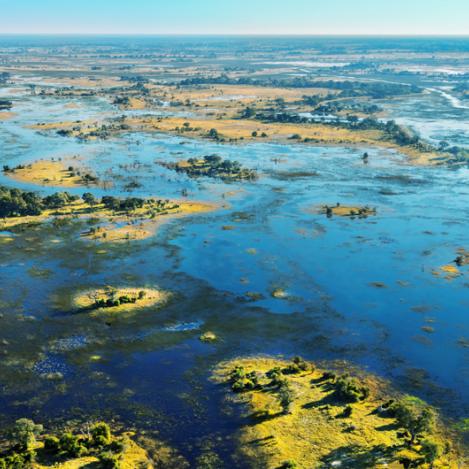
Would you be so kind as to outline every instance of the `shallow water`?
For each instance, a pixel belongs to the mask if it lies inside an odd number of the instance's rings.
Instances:
[[[264,353],[300,354],[312,359],[337,358],[350,360],[394,380],[402,389],[424,396],[454,417],[465,416],[469,405],[467,349],[461,339],[468,340],[469,270],[453,280],[434,277],[432,270],[455,259],[457,247],[467,247],[467,222],[469,215],[469,170],[410,167],[397,152],[366,148],[316,147],[262,143],[231,145],[164,135],[130,134],[109,140],[84,143],[27,128],[31,123],[95,118],[122,114],[102,99],[79,99],[79,109],[66,109],[58,99],[26,96],[15,106],[16,118],[0,123],[1,163],[12,166],[41,158],[77,156],[102,179],[114,180],[114,187],[92,189],[97,194],[127,195],[125,184],[136,179],[143,185],[131,194],[176,199],[187,189],[190,198],[228,204],[216,212],[174,220],[162,226],[154,238],[126,245],[99,244],[78,238],[86,223],[76,221],[59,228],[50,225],[15,231],[12,242],[0,243],[0,323],[2,388],[0,403],[10,419],[21,415],[78,416],[85,412],[120,417],[139,426],[160,427],[162,435],[180,445],[189,456],[205,436],[227,436],[236,425],[236,417],[221,416],[218,406],[221,391],[207,380],[210,368],[219,361],[239,354]],[[155,285],[175,292],[167,307],[116,317],[93,318],[70,310],[71,296],[79,290],[102,285]],[[195,180],[162,167],[158,163],[215,153],[260,171],[259,181],[229,184],[205,178]],[[364,219],[326,218],[315,210],[319,204],[366,204],[377,208],[377,216]],[[1,174],[0,184],[49,192],[58,190],[14,182]],[[198,336],[209,329],[221,338],[216,344],[200,343]],[[437,120],[449,141],[447,119],[458,121],[454,113]],[[275,299],[271,293],[278,287],[286,291],[286,299]],[[442,106],[440,95],[432,96],[431,106]],[[219,451],[229,453],[230,439],[226,439]],[[394,108],[408,120],[403,103]],[[360,158],[365,150],[370,156],[366,166]],[[433,326],[433,333],[423,332],[421,326]],[[428,122],[425,108],[418,118]],[[68,190],[81,195],[83,189]]]

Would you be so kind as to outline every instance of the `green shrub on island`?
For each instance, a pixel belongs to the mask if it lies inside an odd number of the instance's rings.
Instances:
[[[284,374],[295,374],[300,372],[309,370],[310,368],[308,364],[302,357],[297,356],[292,359],[292,363],[290,364],[282,370],[283,375]]]
[[[335,389],[335,395],[340,399],[345,401],[356,402],[362,401],[366,399],[369,395],[369,389],[365,386],[361,385],[357,379],[346,375],[341,375],[336,381],[334,385]]]
[[[418,398],[408,396],[393,403],[389,409],[391,415],[394,416],[398,424],[410,434],[409,444],[414,444],[417,438],[423,433],[431,432],[433,428],[435,419],[435,414],[431,407],[426,404]]]
[[[241,392],[256,389],[259,385],[258,378],[256,372],[246,373],[243,367],[235,367],[230,374],[231,387],[234,392]]]
[[[185,173],[190,177],[198,177],[205,176],[214,178],[218,178],[226,180],[253,180],[257,178],[257,174],[256,171],[245,168],[244,169],[238,161],[224,160],[219,155],[208,155],[200,159],[190,158],[186,161],[174,163],[163,163],[162,165],[166,168]]]

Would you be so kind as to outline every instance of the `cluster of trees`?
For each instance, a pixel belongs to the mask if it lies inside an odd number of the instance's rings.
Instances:
[[[412,93],[420,93],[421,89],[413,85],[394,83],[381,82],[339,81],[332,80],[322,81],[315,80],[307,77],[298,77],[277,79],[270,77],[254,78],[246,77],[232,78],[224,74],[215,77],[203,76],[190,77],[174,84],[180,86],[187,86],[212,84],[235,85],[245,85],[275,87],[290,88],[323,88],[337,90],[341,92],[335,97],[344,97],[367,96],[374,99],[379,99]]]
[[[348,97],[367,96],[373,99],[380,99],[409,94],[420,93],[422,89],[414,85],[374,81],[346,81],[328,80],[326,81],[314,81],[314,87],[338,90],[341,92],[335,96],[341,98]]]
[[[125,448],[123,443],[113,437],[109,425],[103,422],[99,422],[93,425],[85,425],[80,435],[67,431],[58,436],[52,435],[43,435],[43,426],[36,424],[30,419],[23,418],[17,420],[9,434],[10,447],[0,455],[0,469],[23,469],[33,467],[33,463],[38,459],[52,459],[63,460],[90,455],[97,457],[102,468],[111,469],[116,469],[120,466],[119,461]],[[37,440],[40,436],[44,446],[38,448]]]
[[[366,114],[374,114],[381,111],[383,109],[378,106],[374,104],[370,104],[365,102],[347,101],[330,101],[332,102],[327,102],[315,107],[314,112],[318,114],[327,115],[336,114],[339,112],[345,111],[358,112]]]
[[[255,170],[243,168],[239,162],[223,159],[218,155],[206,155],[203,159],[189,158],[184,164],[178,163],[164,163],[163,165],[178,172],[183,172],[187,174],[191,177],[195,177],[206,176],[214,178],[220,178],[226,180],[253,180],[257,178],[257,174]]]
[[[30,192],[19,189],[11,189],[4,186],[0,186],[0,217],[4,218],[9,217],[30,216],[39,215],[45,210],[63,208],[80,199],[78,195],[73,195],[67,192],[59,192],[43,197],[34,192]],[[100,201],[91,192],[87,192],[82,195],[82,200],[92,207],[101,203],[106,208],[114,211],[123,212],[130,212],[143,207],[147,204],[151,205],[152,210],[156,212],[161,212],[169,209],[178,208],[178,204],[170,205],[170,200],[158,200],[130,197],[122,199],[112,196],[103,196]]]
[[[118,297],[110,297],[105,299],[103,298],[98,298],[95,300],[94,307],[97,308],[104,308],[115,307],[119,306],[123,304],[135,304],[139,300],[145,299],[146,294],[144,290],[141,290],[138,294],[138,296],[134,296],[122,295]]]
[[[0,185],[0,217],[10,217],[34,215],[40,215],[43,210],[60,208],[66,206],[80,198],[67,192],[58,192],[43,198],[34,192],[29,192],[18,189],[11,189]]]

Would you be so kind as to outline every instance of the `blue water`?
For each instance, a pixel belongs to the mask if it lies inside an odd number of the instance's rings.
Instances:
[[[102,99],[79,100],[79,110],[68,110],[56,99],[27,96],[16,106],[17,118],[0,123],[1,163],[12,166],[41,158],[79,156],[81,161],[101,178],[115,181],[113,187],[92,189],[95,194],[128,195],[123,186],[135,179],[143,185],[131,194],[176,199],[186,189],[191,199],[214,201],[223,206],[217,212],[177,219],[163,226],[153,239],[122,246],[100,245],[78,239],[85,226],[79,223],[58,229],[51,226],[15,232],[14,241],[0,245],[0,307],[3,335],[8,341],[8,359],[0,366],[9,381],[1,400],[13,416],[37,408],[46,413],[70,412],[75,406],[127,415],[137,406],[166,415],[171,425],[161,430],[176,439],[221,429],[214,401],[206,406],[209,417],[196,430],[185,426],[194,416],[182,396],[195,391],[188,376],[199,383],[202,395],[217,392],[207,384],[208,369],[220,360],[244,353],[299,353],[311,358],[341,358],[359,364],[395,381],[403,389],[424,396],[453,415],[464,416],[469,400],[467,349],[462,344],[469,336],[469,268],[461,268],[461,276],[450,280],[432,275],[432,271],[453,260],[459,247],[468,249],[467,222],[469,215],[469,169],[411,167],[399,153],[366,147],[345,148],[263,143],[231,145],[158,134],[127,134],[104,141],[80,142],[48,132],[40,133],[28,128],[31,123],[119,115],[119,111]],[[176,293],[168,307],[130,317],[91,321],[82,314],[72,314],[67,307],[72,294],[83,288],[119,283],[160,286]],[[215,153],[259,171],[258,181],[228,184],[208,178],[194,180],[161,167],[160,163]],[[318,205],[339,203],[376,206],[378,215],[364,219],[328,218],[318,212]],[[67,392],[55,392],[41,375],[56,371],[62,373]],[[58,189],[13,182],[2,174],[0,184],[50,193]],[[221,339],[217,344],[203,344],[196,338],[205,330],[213,330]],[[47,277],[30,275],[32,266],[50,271]],[[26,404],[19,409],[10,405],[20,392]],[[284,299],[273,298],[272,292],[280,287],[287,293]],[[412,381],[423,373],[425,380],[421,388]],[[365,150],[370,156],[366,166],[360,158]],[[421,329],[424,325],[434,327],[432,334]],[[249,299],[247,292],[256,292],[261,296]],[[80,195],[84,189],[69,189]],[[89,357],[99,355],[97,363]],[[36,403],[27,399],[37,395]],[[129,396],[122,401],[124,389]]]

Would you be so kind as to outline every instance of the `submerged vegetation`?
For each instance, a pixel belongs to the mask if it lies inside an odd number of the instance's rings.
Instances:
[[[322,467],[373,468],[399,464],[392,467],[456,467],[458,459],[457,446],[450,432],[442,423],[435,409],[417,398],[400,394],[372,375],[354,370],[353,375],[343,372],[324,369],[297,357],[289,362],[272,358],[257,357],[235,360],[223,363],[215,370],[214,377],[216,381],[228,384],[235,393],[228,400],[243,403],[248,407],[247,423],[241,428],[238,439],[240,453],[251,461],[254,467],[294,467],[303,468]]]

